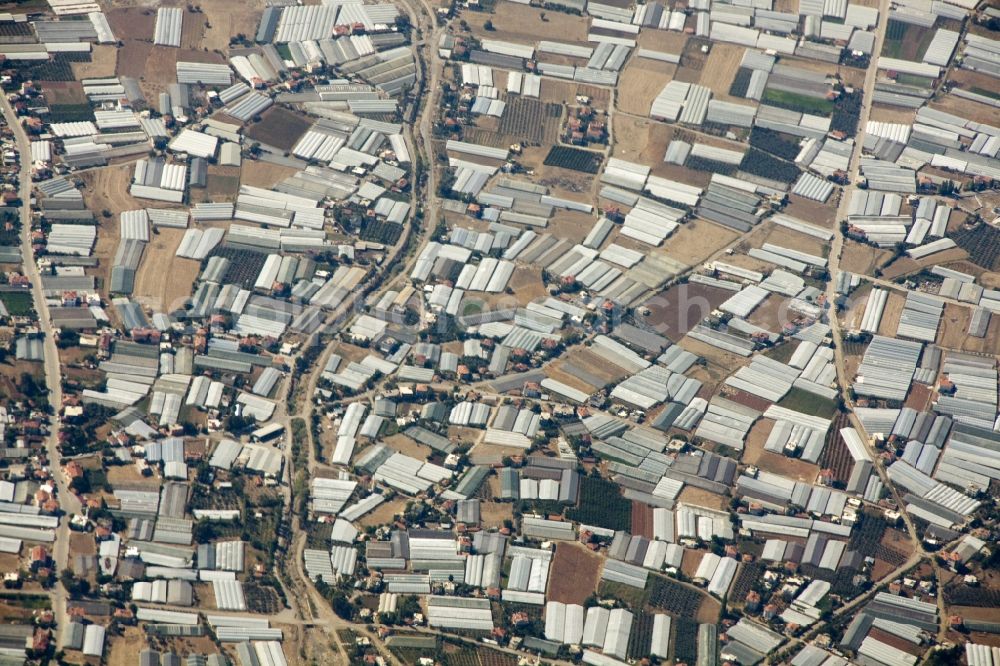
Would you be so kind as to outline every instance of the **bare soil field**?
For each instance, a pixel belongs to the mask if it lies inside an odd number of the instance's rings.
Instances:
[[[269,188],[299,172],[296,168],[283,166],[257,160],[244,160],[241,169],[241,184],[258,187]]]
[[[582,242],[596,221],[592,215],[577,211],[557,210],[549,221],[548,232],[558,237],[574,243]]]
[[[406,506],[406,499],[398,499],[391,501],[382,503],[372,511],[366,514],[356,522],[362,527],[376,526],[392,522],[395,515],[404,513]]]
[[[125,627],[121,636],[109,637],[109,648],[107,654],[107,666],[132,666],[136,661],[136,655],[147,646],[144,634],[140,627]]]
[[[674,54],[682,53],[689,36],[682,32],[678,32],[662,30],[642,30],[639,35],[637,41],[639,47]],[[669,63],[661,63],[666,66]]]
[[[132,174],[132,165],[111,166],[97,170],[82,173],[81,177],[85,184],[83,192],[87,207],[94,212],[98,222],[98,234],[93,254],[98,260],[98,267],[92,270],[99,283],[99,289],[106,297],[112,260],[119,244],[119,226],[118,215],[123,211],[143,208],[147,206],[127,193]],[[105,217],[101,214],[106,210],[111,212],[111,217]]]
[[[672,80],[676,72],[676,65],[644,58],[633,58],[619,77],[618,88],[618,110],[639,115],[645,115],[649,113],[652,102],[668,82]]]
[[[257,29],[262,9],[266,4],[260,0],[213,0],[212,2],[199,5],[202,13],[197,15],[186,14],[184,30],[188,31],[189,18],[196,19],[207,25],[201,30],[200,41],[196,46],[202,46],[210,51],[227,49],[231,37],[243,34],[253,39]]]
[[[703,220],[695,219],[682,224],[664,243],[665,255],[671,258],[685,263],[690,266],[695,266],[705,261],[716,253],[728,246],[740,236],[734,230]]]
[[[246,129],[246,135],[253,140],[273,146],[285,151],[289,151],[312,124],[311,120],[300,114],[285,108],[277,106],[273,106],[263,113],[261,121],[253,124]]]
[[[402,434],[397,434],[383,439],[381,443],[386,445],[399,452],[419,460],[425,460],[431,455],[432,451],[429,447],[418,443],[414,440]]]
[[[650,309],[650,315],[645,319],[657,332],[675,342],[683,338],[686,334],[730,296],[732,292],[711,286],[692,283],[673,286],[648,300],[644,305]]]
[[[749,432],[746,440],[742,458],[744,464],[755,465],[767,471],[808,483],[814,482],[819,470],[818,466],[799,459],[790,458],[783,455],[764,450],[764,445],[775,423],[769,419],[760,419],[753,426]]]
[[[890,256],[892,252],[845,239],[842,252],[840,265],[841,269],[862,275],[872,275],[876,267],[882,265]]]
[[[749,358],[739,356],[685,336],[677,343],[684,349],[704,358],[708,367],[688,374],[701,380],[705,384],[704,388],[707,392],[708,387],[715,386],[739,368],[749,363]],[[707,379],[702,377],[707,374]]]
[[[974,121],[984,123],[996,123],[997,113],[995,108],[952,95],[946,95],[929,105],[936,110],[956,114]],[[995,78],[990,86],[985,90],[996,90]]]
[[[884,336],[895,337],[900,318],[905,302],[905,298],[902,294],[891,290],[887,299],[879,329],[879,333]]]
[[[594,388],[582,380],[562,370],[554,364],[548,364],[544,369],[546,376],[561,382],[586,393],[592,392]]]
[[[829,75],[838,74],[847,86],[862,86],[864,82],[864,70],[845,66],[841,66],[810,59],[791,57],[793,58],[782,58],[788,60],[787,64],[792,65],[798,68],[814,72],[820,77],[824,77]]]
[[[790,318],[790,312],[788,308],[790,299],[784,298],[777,294],[772,293],[753,311],[747,319],[752,323],[773,332],[780,332],[783,326]]]
[[[71,67],[77,80],[88,78],[110,77],[115,75],[117,65],[118,49],[112,45],[93,44],[90,62],[71,62]]]
[[[551,11],[514,3],[496,3],[494,13],[464,12],[462,17],[468,22],[471,32],[478,38],[508,40],[519,43],[532,43],[542,40],[553,40],[572,43],[587,43],[589,21],[586,17]],[[494,31],[486,30],[483,26],[487,20],[492,21]]]
[[[152,45],[149,50],[144,65],[140,67],[138,75],[128,74],[140,79],[140,86],[147,100],[153,100],[158,93],[164,91],[168,84],[176,82],[176,63],[180,61],[216,64],[224,64],[225,60],[218,54],[206,51],[193,49],[182,49]],[[192,86],[192,93],[197,92],[198,86]]]
[[[207,48],[204,44],[204,36],[206,29],[206,19],[202,13],[191,11],[192,5],[188,5],[183,12],[183,22],[181,38],[181,48],[192,49]],[[232,12],[245,15],[249,12],[244,11],[238,12]],[[228,46],[228,42],[223,46]]]
[[[613,144],[612,156],[622,159],[647,164],[657,164],[662,163],[666,149],[673,135],[673,128],[647,118],[616,114],[613,121]],[[637,111],[638,115],[645,115],[650,110],[647,102],[645,110]],[[654,98],[659,91],[653,93]]]
[[[692,37],[685,44],[681,59],[681,67],[677,69],[675,80],[690,83],[699,83],[709,55],[701,52],[704,45],[712,48],[713,44],[704,38]]]
[[[863,283],[856,290],[851,293],[846,308],[840,316],[843,326],[849,330],[859,330],[867,305],[872,289],[871,285],[867,283]]]
[[[482,525],[488,527],[498,527],[503,525],[505,520],[513,520],[513,504],[509,502],[480,502],[480,515]]]
[[[837,210],[836,195],[832,196],[830,200],[825,204],[794,195],[789,195],[789,202],[783,212],[794,217],[801,219],[815,225],[830,228],[835,226]]]
[[[555,182],[559,183],[561,188],[578,193],[592,193],[598,186],[598,180],[596,175],[570,169],[543,164],[545,159],[549,152],[549,146],[525,147],[519,160],[525,168],[534,171],[534,182],[551,183]]]
[[[230,202],[234,200],[238,194],[240,183],[240,167],[222,167],[211,165],[208,169],[206,187],[197,190],[189,187],[189,199],[195,200],[194,192],[197,191],[205,201]]]
[[[716,42],[711,49],[699,80],[699,84],[709,88],[713,91],[713,97],[722,100],[746,103],[746,99],[730,97],[729,90],[739,67],[745,50],[743,46],[721,42]]]
[[[898,123],[910,124],[914,121],[915,115],[915,111],[899,107],[877,104],[872,106],[871,115],[871,120],[874,121]]]
[[[44,84],[43,91],[46,102],[51,106],[74,104],[88,104],[87,98],[83,90],[82,84],[76,81],[49,81]]]
[[[722,510],[727,510],[728,502],[726,498],[722,496],[707,490],[693,486],[685,485],[678,497],[676,502],[691,506],[697,506],[711,509]]]
[[[582,544],[571,542],[558,542],[552,564],[552,573],[549,577],[548,599],[565,603],[582,604],[596,589],[600,577],[602,558],[589,550]]]
[[[157,311],[169,312],[180,307],[191,295],[194,283],[200,270],[200,263],[194,260],[176,257],[175,253],[185,233],[185,229],[160,228],[151,235],[136,275],[133,296],[135,300]]]
[[[760,248],[766,243],[772,243],[785,248],[820,256],[826,257],[829,250],[829,244],[812,236],[795,232],[770,222],[766,222],[759,227],[762,231],[754,237],[750,244],[751,247]]]
[[[543,78],[541,82],[540,90],[538,99],[543,102],[565,104],[574,104],[577,88],[575,84],[568,82],[554,80],[550,78]],[[514,3],[504,3],[515,7]]]

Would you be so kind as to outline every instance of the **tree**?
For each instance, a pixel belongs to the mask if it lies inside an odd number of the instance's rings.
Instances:
[[[347,620],[353,619],[354,613],[354,608],[349,601],[346,596],[339,592],[337,592],[332,600],[331,604],[334,611],[340,618]]]
[[[495,29],[493,23],[491,19],[487,19],[484,24],[483,28],[487,31],[494,31]]]

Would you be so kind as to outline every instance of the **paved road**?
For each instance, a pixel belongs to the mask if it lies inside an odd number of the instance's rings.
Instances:
[[[856,148],[852,156],[849,172],[850,184],[843,190],[836,220],[847,219],[851,197],[856,190],[860,169],[860,159],[872,106],[872,99],[878,72],[873,62],[867,71],[863,90],[864,103],[855,139]],[[930,563],[938,582],[938,602],[940,616],[939,639],[943,639],[947,629],[948,616],[945,611],[941,590],[943,589],[941,572],[933,556],[925,550],[912,519],[905,511],[901,511],[906,529],[913,543],[914,553],[905,564],[890,575],[895,575],[925,561]],[[848,376],[844,348],[843,332],[837,315],[831,306],[829,321],[835,349],[835,364],[843,399],[852,408],[849,391],[854,377]],[[829,270],[831,278],[826,287],[827,302],[832,305],[836,300],[835,290],[844,242],[843,234],[838,231],[835,235],[829,256]],[[863,437],[866,449],[874,461],[874,468],[896,504],[902,509],[904,504],[898,490],[888,477],[884,466],[869,443],[867,437]],[[873,53],[880,53],[886,32],[890,5],[889,0],[879,0],[879,17]],[[867,280],[886,288],[899,289],[899,286],[887,281],[863,276]],[[852,424],[859,432],[864,433],[864,428],[852,409],[850,414]],[[868,597],[863,596],[847,605],[844,609],[848,610]]]
[[[81,512],[81,505],[78,499],[69,489],[61,468],[58,445],[60,428],[59,412],[62,404],[61,369],[48,307],[43,294],[40,274],[32,254],[31,231],[32,216],[30,202],[32,189],[30,147],[28,138],[5,95],[0,95],[0,109],[16,138],[21,164],[20,178],[21,218],[21,248],[25,275],[31,280],[32,294],[40,328],[44,333],[44,371],[49,400],[55,413],[49,428],[49,433],[45,441],[46,452],[57,489],[57,499],[64,514],[57,530],[53,551],[53,557],[58,573],[69,566],[69,515]],[[57,622],[61,628],[69,622],[66,612],[67,592],[61,583],[57,583],[50,593]],[[61,630],[57,639],[59,647],[63,647]]]

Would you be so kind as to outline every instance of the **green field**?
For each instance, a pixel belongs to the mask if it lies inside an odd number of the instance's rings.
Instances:
[[[799,388],[793,388],[778,404],[783,407],[807,414],[825,418],[832,418],[837,410],[837,404],[834,400],[830,400]]]
[[[762,103],[764,103],[798,112],[826,116],[833,114],[834,104],[831,100],[819,99],[807,95],[781,90],[767,89],[763,96]]]
[[[11,316],[26,316],[33,313],[33,301],[30,292],[26,291],[2,291],[0,294],[0,299]]]
[[[598,477],[586,476],[581,478],[579,507],[568,510],[566,516],[575,521],[615,530],[631,530],[631,501],[621,496],[619,486],[613,482]]]
[[[987,97],[1000,100],[1000,91],[988,89],[977,87],[973,87],[970,92]]]

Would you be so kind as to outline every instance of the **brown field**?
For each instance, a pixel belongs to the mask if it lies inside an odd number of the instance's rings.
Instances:
[[[513,3],[497,3],[494,13],[464,12],[462,18],[466,20],[472,33],[482,39],[503,39],[521,43],[532,43],[542,40],[555,40],[574,43],[586,43],[589,23],[586,17],[576,16],[559,12],[541,10],[535,7]],[[491,20],[495,31],[484,30],[483,26],[487,20]],[[546,20],[540,19],[543,14]]]
[[[244,160],[240,172],[241,184],[264,188],[268,188],[297,173],[298,169],[256,160]]]
[[[293,111],[277,106],[273,106],[263,113],[261,121],[248,127],[245,133],[249,138],[275,147],[285,151],[289,151],[312,124],[309,119]]]
[[[619,77],[618,88],[618,109],[622,112],[644,115],[648,114],[653,101],[667,83],[673,79],[676,72],[676,66],[668,63],[642,58],[633,58]]]
[[[904,405],[919,411],[930,410],[932,400],[935,394],[933,389],[926,385],[914,382],[911,388]]]
[[[643,536],[649,539],[654,539],[653,528],[653,507],[642,502],[636,501],[632,501],[630,534]]]
[[[688,579],[692,579],[696,573],[701,560],[707,551],[703,551],[690,548],[685,548],[681,566],[681,570]]]
[[[738,233],[729,228],[706,221],[695,219],[682,224],[664,243],[665,255],[673,259],[684,262],[690,266],[695,266],[707,260],[715,254],[728,246],[739,237]]]
[[[221,167],[213,165],[208,167],[206,187],[199,189],[189,188],[189,198],[196,199],[193,193],[197,191],[205,201],[226,202],[234,200],[238,193],[240,182],[240,167]]]
[[[714,287],[691,283],[674,286],[652,298],[644,304],[652,313],[645,319],[656,331],[674,341],[678,341],[730,296],[732,292]]]
[[[582,544],[570,542],[559,542],[553,559],[547,597],[549,599],[565,603],[582,604],[596,589],[600,577],[602,558],[589,550]]]
[[[152,41],[154,30],[156,13],[155,9],[143,7],[114,8],[105,12],[109,22],[116,37],[130,41]]]
[[[199,262],[189,259],[176,257],[175,253],[185,233],[185,229],[159,228],[152,234],[145,250],[142,261],[136,275],[133,296],[135,300],[157,311],[169,312],[180,307],[182,303],[190,297],[194,283],[200,270]],[[163,278],[170,275],[170,279]]]
[[[685,44],[681,59],[681,66],[677,71],[675,79],[682,82],[693,83],[699,83],[701,76],[710,55],[701,52],[701,47],[707,45],[711,48],[712,44],[707,39],[692,37]]]
[[[71,104],[87,104],[88,102],[81,83],[75,81],[69,82],[60,82],[52,81],[44,83],[43,92],[47,103],[53,106]]]
[[[822,203],[794,195],[789,195],[789,203],[782,212],[819,226],[831,228],[835,226],[837,212],[836,195],[836,190],[827,203]]]
[[[677,54],[682,52],[688,39],[688,35],[681,32],[675,32],[663,30],[642,30],[639,35],[637,41],[639,47],[650,49],[667,53]],[[666,66],[667,63],[660,63]]]
[[[773,332],[778,332],[782,330],[782,325],[790,319],[789,314],[788,305],[790,299],[784,298],[777,294],[771,294],[753,311],[747,319],[752,323]]]
[[[745,48],[739,45],[720,42],[716,42],[711,49],[699,80],[699,84],[710,88],[713,92],[713,97],[727,101],[737,101],[747,103],[745,99],[730,97],[729,90],[741,62]]]
[[[814,482],[819,470],[818,466],[799,459],[790,458],[783,455],[764,450],[764,445],[773,427],[775,422],[769,419],[762,419],[757,421],[748,433],[742,458],[744,464],[755,465],[767,471],[808,483]]]
[[[112,45],[94,44],[92,48],[91,62],[72,62],[71,66],[77,81],[86,78],[111,77],[115,75],[117,65],[118,49]]]
[[[181,48],[192,49],[197,49],[206,48],[203,42],[206,29],[206,21],[205,17],[186,8],[183,14],[183,22],[181,40]],[[233,13],[247,14],[246,11]]]
[[[890,251],[848,240],[845,240],[842,250],[840,265],[841,269],[862,275],[873,275],[874,269],[882,264],[892,256]]]
[[[119,55],[116,62],[116,67],[115,74],[119,76],[126,76],[138,79],[143,76],[145,64],[153,47],[152,42],[132,40],[126,40],[123,47],[119,51]]]
[[[901,294],[895,291],[891,291],[887,299],[879,329],[879,333],[886,336],[895,337],[896,331],[905,302],[905,297]]]

